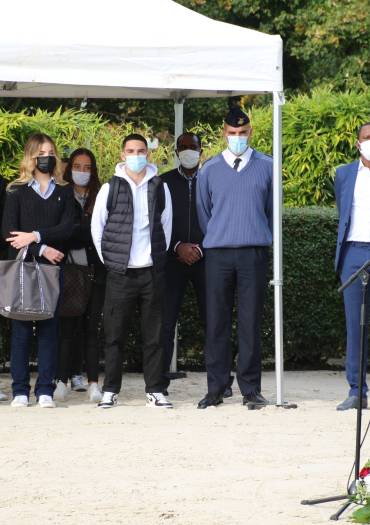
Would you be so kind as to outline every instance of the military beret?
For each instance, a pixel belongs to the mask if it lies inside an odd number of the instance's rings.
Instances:
[[[231,108],[229,112],[226,116],[225,119],[225,123],[233,127],[239,127],[244,126],[250,122],[249,118],[238,106],[234,106],[236,107]]]

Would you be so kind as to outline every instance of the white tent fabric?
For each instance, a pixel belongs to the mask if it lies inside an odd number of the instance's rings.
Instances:
[[[0,96],[44,97],[173,98],[173,91],[188,91],[192,97],[230,95],[251,92],[282,91],[282,47],[280,38],[209,19],[169,0],[106,0],[102,2],[83,0],[65,0],[59,3],[59,9],[52,8],[40,0],[12,0],[1,5],[2,28],[0,34]]]
[[[266,34],[213,20],[187,9],[171,0],[106,0],[64,0],[58,3],[48,4],[41,0],[12,0],[1,5],[2,26],[0,34],[0,97],[111,98],[166,98],[175,100],[176,132],[180,133],[182,126],[182,101],[190,97],[215,97],[268,92],[273,93],[274,114],[274,267],[275,307],[275,338],[277,405],[283,405],[282,273],[282,234],[281,107],[283,103],[282,60],[282,42],[280,36]]]

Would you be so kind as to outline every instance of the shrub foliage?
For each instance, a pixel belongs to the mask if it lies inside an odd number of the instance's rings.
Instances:
[[[370,89],[357,93],[353,92],[333,93],[328,89],[317,89],[310,95],[299,95],[292,98],[283,106],[283,180],[286,206],[332,205],[334,201],[333,180],[335,167],[356,158],[356,131],[360,124],[370,120]],[[50,113],[39,109],[34,115],[28,115],[24,112],[12,113],[0,110],[0,172],[7,180],[16,177],[25,140],[31,132],[42,131],[52,136],[56,141],[63,157],[77,147],[84,146],[91,149],[96,155],[102,181],[109,179],[119,158],[122,137],[134,130],[133,123],[110,124],[97,115],[83,111],[69,110]],[[269,105],[250,109],[253,132],[251,143],[254,148],[272,155],[272,109]],[[225,148],[222,136],[222,128],[200,123],[190,129],[203,137],[203,158],[207,159]],[[168,140],[160,142],[158,149],[152,151],[151,158],[161,172],[172,168],[174,156],[174,143]],[[140,131],[149,138],[153,133],[149,126],[142,125]]]
[[[357,130],[360,125],[370,120],[370,88],[362,93],[348,92],[338,94],[326,89],[317,89],[310,95],[298,95],[290,99],[283,107],[282,115],[283,127],[283,168],[284,202],[286,206],[333,205],[334,199],[333,181],[336,166],[352,161],[357,155],[356,143],[357,139]],[[268,154],[272,154],[272,106],[253,108],[250,112],[250,117],[253,128],[251,143],[253,147]],[[215,129],[207,125],[199,124],[192,129],[204,136],[206,156],[212,156],[222,149],[221,128]]]

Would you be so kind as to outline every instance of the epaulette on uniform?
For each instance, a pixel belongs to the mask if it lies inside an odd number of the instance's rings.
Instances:
[[[271,162],[273,161],[273,159],[272,155],[270,155],[254,150],[255,152],[255,158],[260,158],[258,159],[265,160]]]
[[[201,171],[206,165],[208,167],[214,163],[212,162],[217,162],[219,160],[221,153],[209,158],[204,162],[202,164]]]
[[[210,157],[203,162],[202,163],[201,168],[202,168],[214,158],[215,157]]]

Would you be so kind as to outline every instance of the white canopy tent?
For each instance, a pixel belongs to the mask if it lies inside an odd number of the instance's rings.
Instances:
[[[283,389],[282,235],[281,106],[283,102],[282,65],[282,38],[212,20],[190,10],[171,0],[106,0],[102,3],[95,0],[64,0],[52,6],[40,0],[12,0],[1,5],[2,29],[0,35],[0,97],[109,98],[144,98],[173,99],[175,103],[175,135],[181,134],[183,123],[183,103],[186,98],[231,96],[255,93],[273,93],[274,219],[274,261],[275,341],[277,405],[284,405]]]

